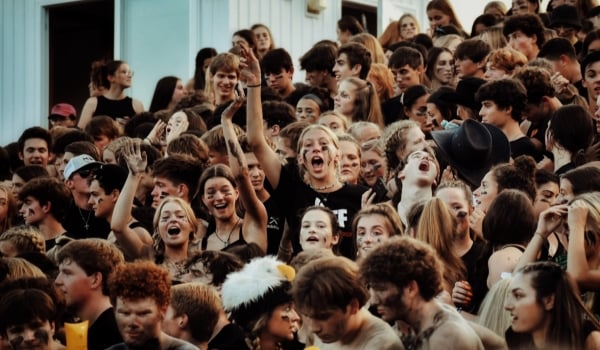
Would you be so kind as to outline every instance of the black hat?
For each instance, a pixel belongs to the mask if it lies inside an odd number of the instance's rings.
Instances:
[[[581,29],[581,19],[577,10],[575,7],[568,5],[562,5],[553,9],[550,15],[550,23],[549,27],[554,28],[559,26],[564,25],[572,27],[576,29]]]
[[[510,144],[505,134],[499,129],[491,125],[481,123],[471,119],[467,119],[457,128],[447,130],[435,131],[431,133],[433,139],[438,147],[438,155],[443,158],[446,162],[458,172],[461,177],[467,181],[470,185],[475,187],[479,185],[483,177],[493,165],[509,162],[510,156]]]
[[[477,114],[481,107],[481,103],[477,102],[475,98],[476,91],[487,81],[481,78],[473,77],[467,77],[459,81],[457,85],[454,93],[445,94],[439,97],[440,100],[468,107],[470,108]]]

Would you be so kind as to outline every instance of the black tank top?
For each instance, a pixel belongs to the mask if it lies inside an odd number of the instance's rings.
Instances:
[[[118,118],[129,117],[133,117],[136,113],[133,107],[133,101],[131,97],[126,97],[120,100],[110,100],[103,96],[98,96],[96,109],[93,116],[105,115],[110,117],[115,120]]]

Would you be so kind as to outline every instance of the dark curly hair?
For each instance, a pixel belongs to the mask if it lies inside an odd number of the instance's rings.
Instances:
[[[498,165],[491,169],[492,174],[498,185],[498,193],[506,189],[516,189],[523,192],[533,201],[536,195],[535,180],[535,174],[536,164],[534,159],[531,156],[523,155],[514,159],[514,163],[510,164],[508,163]]]

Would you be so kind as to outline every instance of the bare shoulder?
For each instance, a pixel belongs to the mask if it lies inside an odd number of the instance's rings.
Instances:
[[[400,339],[394,330],[384,321],[368,313],[364,327],[357,339],[357,345],[361,345],[354,348],[367,349],[377,349],[392,350],[405,349]]]
[[[595,330],[597,331],[592,331],[586,338],[585,344],[585,348],[589,350],[596,349],[600,349],[600,331]]]
[[[474,350],[484,349],[482,342],[476,333],[468,324],[469,323],[454,320],[450,320],[445,322],[431,335],[429,343],[431,349],[451,349]]]

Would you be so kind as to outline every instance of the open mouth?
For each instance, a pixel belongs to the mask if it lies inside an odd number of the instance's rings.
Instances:
[[[214,205],[215,209],[222,210],[220,209],[225,209],[227,207],[227,203],[219,203],[221,204],[216,204]]]
[[[418,168],[420,171],[424,171],[425,172],[429,171],[430,167],[429,161],[421,161]]]
[[[311,164],[314,169],[317,170],[322,168],[324,164],[324,160],[320,157],[315,157],[311,159]]]
[[[167,233],[170,235],[176,235],[180,233],[181,231],[179,227],[170,227],[169,229],[168,227]]]
[[[319,242],[319,238],[316,236],[309,236],[306,240],[306,242],[312,242],[316,243]]]

